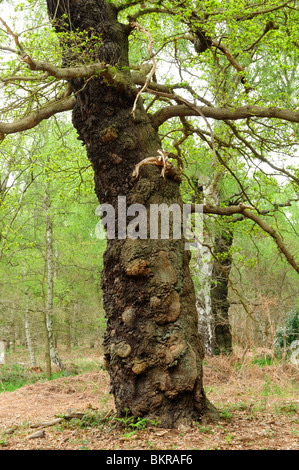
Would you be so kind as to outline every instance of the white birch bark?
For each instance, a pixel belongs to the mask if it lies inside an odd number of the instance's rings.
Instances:
[[[4,341],[0,340],[0,365],[4,365],[5,363],[5,349],[6,345]]]
[[[196,283],[197,287],[196,292],[196,306],[198,314],[198,326],[199,332],[203,340],[206,355],[213,355],[214,353],[215,342],[214,333],[214,319],[212,311],[211,285],[213,266],[213,258],[209,248],[213,246],[214,240],[214,235],[204,228],[202,239],[203,243],[198,243],[198,248],[196,256],[194,274],[196,278]],[[219,193],[218,189],[219,175],[220,174],[216,173],[212,182],[203,184],[204,203],[208,203],[214,205],[218,205],[219,201]]]
[[[46,188],[46,193],[44,201],[44,205],[46,226],[46,255],[47,277],[47,288],[46,311],[46,327],[48,335],[50,353],[51,361],[61,370],[63,370],[63,366],[62,362],[59,357],[57,349],[55,345],[55,340],[53,330],[53,303],[54,281],[54,273],[53,250],[53,225],[52,218],[50,212],[50,200],[49,195],[48,188]]]
[[[25,320],[24,318],[25,325],[25,331],[27,346],[29,354],[31,367],[36,367],[36,361],[34,344],[31,333],[30,310],[29,312],[29,293],[27,289],[26,296]]]

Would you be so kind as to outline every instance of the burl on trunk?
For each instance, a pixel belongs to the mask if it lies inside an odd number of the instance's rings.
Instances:
[[[158,420],[161,426],[168,427],[188,425],[214,410],[205,397],[202,381],[202,369],[203,347],[198,333],[194,291],[189,269],[189,254],[184,248],[184,240],[119,239],[116,233],[116,240],[108,240],[102,277],[104,304],[107,320],[107,329],[104,342],[106,363],[111,381],[111,387],[119,418],[128,413],[134,416]],[[94,169],[96,193],[100,202],[112,204],[115,208],[117,218],[124,215],[117,213],[117,196],[126,196],[127,204],[140,203],[149,209],[151,204],[182,204],[177,180],[167,177],[163,178],[158,168],[151,166],[142,167],[139,178],[134,180],[132,174],[136,164],[146,158],[156,156],[161,146],[157,131],[152,127],[150,117],[145,111],[140,98],[134,117],[132,111],[136,93],[129,72],[128,49],[128,38],[132,28],[118,22],[115,6],[103,0],[74,0],[66,2],[47,0],[49,13],[59,31],[66,26],[73,31],[86,31],[101,38],[101,46],[96,48],[94,60],[113,65],[123,72],[125,79],[121,84],[106,83],[105,77],[93,77],[85,83],[81,79],[70,81],[77,98],[73,114],[73,123],[86,147],[87,153]],[[71,50],[66,50],[65,61],[73,60]]]

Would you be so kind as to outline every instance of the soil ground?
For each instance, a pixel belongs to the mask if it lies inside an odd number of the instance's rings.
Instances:
[[[150,424],[145,429],[119,428],[113,414],[114,407],[113,400],[109,393],[109,378],[105,370],[93,371],[74,376],[62,377],[54,380],[27,385],[13,392],[4,392],[0,394],[0,450],[27,450],[31,449],[54,450],[175,450],[299,450],[299,368],[288,363],[260,367],[249,360],[237,364],[237,358],[215,357],[206,359],[204,367],[204,384],[209,399],[217,406],[221,413],[221,420],[217,423],[202,422],[190,429],[173,430],[160,428]],[[74,419],[57,424],[53,426],[33,428],[32,425],[52,420],[59,415],[64,415],[70,412],[82,412],[86,414],[84,419]],[[28,439],[37,430],[44,430],[43,438]]]

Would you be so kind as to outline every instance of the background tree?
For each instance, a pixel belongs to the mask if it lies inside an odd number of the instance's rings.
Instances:
[[[34,366],[38,349],[42,348],[46,351],[48,375],[51,375],[51,357],[48,336],[52,341],[52,363],[59,367],[55,359],[55,355],[67,336],[69,344],[80,343],[84,335],[93,341],[98,333],[98,321],[102,314],[101,303],[101,293],[96,291],[96,280],[99,284],[99,275],[98,270],[100,263],[95,257],[95,253],[102,252],[106,244],[96,239],[94,227],[98,220],[94,213],[96,205],[95,197],[89,188],[92,174],[71,126],[63,121],[54,123],[52,127],[47,126],[47,134],[41,126],[38,133],[25,135],[20,140],[20,153],[15,153],[16,159],[11,169],[10,188],[0,209],[2,225],[2,253],[0,274],[1,302],[0,332],[10,341],[24,342],[25,332],[32,366]],[[50,297],[48,289],[48,217],[51,222],[50,240],[52,244]],[[3,142],[1,161],[4,167],[11,157],[10,137]],[[11,224],[11,211],[15,215],[14,208],[19,206],[19,201],[29,174],[31,183],[24,195],[18,214]],[[63,139],[67,140],[77,158],[74,164],[68,147],[64,148]],[[86,279],[93,279],[94,285],[86,292]],[[51,324],[46,325],[50,306]],[[45,214],[45,195],[47,204]],[[80,311],[82,318],[77,318]]]

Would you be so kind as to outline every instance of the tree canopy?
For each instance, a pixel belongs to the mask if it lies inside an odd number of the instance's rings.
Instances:
[[[197,2],[191,1],[117,1],[113,2],[115,13],[130,32],[129,66],[137,100],[142,96],[154,126],[159,130],[165,149],[184,173],[190,176],[206,174],[210,178],[221,175],[221,186],[229,178],[234,192],[242,196],[238,205],[212,207],[208,200],[205,208],[206,212],[225,216],[235,214],[251,219],[271,236],[292,267],[298,271],[294,249],[285,243],[273,218],[275,210],[290,207],[298,197],[298,169],[296,165],[298,146],[297,123],[299,119],[297,96],[298,86],[297,76],[299,47],[297,1],[291,1],[239,1],[227,2],[209,1]],[[91,32],[63,31],[57,35],[47,17],[45,2],[32,0],[25,2],[1,2],[9,10],[1,15],[1,69],[2,107],[0,129],[2,137],[30,129],[52,116],[72,109],[76,98],[66,80],[81,77],[85,85],[93,75],[101,76],[114,87],[124,87],[127,81],[127,66],[120,67],[97,61],[96,50],[101,47],[101,39]],[[61,44],[67,45],[70,59],[67,64],[62,57]],[[201,164],[193,164],[201,153]],[[63,8],[65,2],[60,1],[57,8]],[[249,179],[256,183],[248,184]]]

